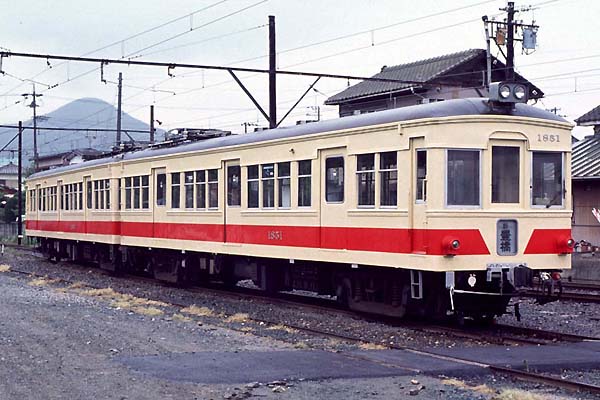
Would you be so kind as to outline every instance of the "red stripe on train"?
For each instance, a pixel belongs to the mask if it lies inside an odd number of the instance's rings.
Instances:
[[[571,229],[534,229],[529,241],[523,254],[561,254],[572,253],[573,249],[567,246],[567,242],[571,237]]]
[[[136,237],[160,238],[178,240],[190,240],[247,244],[332,249],[394,253],[419,253],[431,255],[446,255],[448,250],[444,248],[444,241],[449,237],[460,241],[460,247],[456,253],[460,255],[483,255],[491,254],[478,229],[458,229],[454,230],[436,229],[409,229],[285,226],[245,225],[227,225],[225,230],[223,225],[215,224],[200,224],[97,221],[93,222],[71,221],[36,221],[28,220],[26,224],[27,229],[36,230],[86,234],[117,235]]]

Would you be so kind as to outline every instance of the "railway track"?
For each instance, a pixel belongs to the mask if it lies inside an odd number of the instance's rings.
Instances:
[[[260,318],[250,317],[251,322],[273,326],[282,325],[307,334],[321,336],[358,344],[369,344],[383,347],[394,350],[400,350],[420,355],[479,367],[526,381],[545,384],[564,389],[589,392],[595,394],[600,394],[600,386],[581,382],[567,380],[551,375],[541,374],[519,369],[479,362],[455,356],[440,355],[428,350],[393,344],[376,342],[357,336],[321,329],[300,324]],[[402,322],[399,326],[429,333],[442,333],[475,340],[482,340],[486,335],[486,341],[503,344],[526,344],[543,345],[560,341],[566,341],[573,342],[587,340],[600,340],[596,338],[528,328],[516,327],[508,325],[494,325],[491,330],[499,336],[490,336],[490,329],[482,330],[467,330],[449,326],[435,325],[429,325],[412,321]],[[376,317],[343,310],[333,301],[312,297],[292,295],[284,293],[276,297],[266,296],[249,289],[237,287],[234,291],[213,287],[185,288],[185,290],[196,292],[206,292],[238,298],[266,301],[295,306],[309,307],[314,310],[342,313],[350,316],[377,321]],[[27,276],[53,278],[34,272],[11,269],[10,272]],[[132,275],[128,279],[141,280],[159,284],[156,280]],[[181,304],[170,301],[169,304],[180,309],[191,306],[189,304]],[[10,246],[16,248],[26,250],[35,250],[27,246]],[[57,278],[66,283],[75,283],[63,278]],[[101,289],[105,287],[95,287],[89,284],[90,288]],[[508,332],[514,335],[509,337]]]

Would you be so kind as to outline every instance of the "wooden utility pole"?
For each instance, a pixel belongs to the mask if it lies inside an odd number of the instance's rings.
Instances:
[[[507,53],[506,58],[507,62],[505,74],[505,78],[508,82],[514,80],[514,19],[515,10],[514,9],[514,2],[509,1],[506,8],[507,14]]]
[[[268,16],[269,24],[269,126],[271,129],[277,127],[277,112],[276,89],[276,47],[275,24],[275,16]]]
[[[36,94],[35,84],[33,84],[32,87],[33,88],[32,93],[23,93],[22,95],[26,100],[30,96],[32,96],[32,102],[27,106],[33,108],[33,142],[34,160],[33,158],[34,164],[34,171],[37,171],[38,167],[38,157],[37,134],[37,106],[38,108],[37,98],[43,96],[42,94]]]
[[[117,124],[116,141],[116,145],[119,149],[120,148],[121,142],[121,125],[122,103],[122,74],[120,71],[118,78],[118,95],[117,118]]]
[[[154,113],[154,105],[150,105],[150,143],[153,144],[155,140]]]
[[[18,186],[17,190],[18,212],[17,222],[18,226],[18,235],[17,237],[18,245],[21,245],[23,236],[22,227],[22,212],[23,214],[22,205],[22,134],[23,130],[22,125],[22,121],[19,121],[18,126]],[[35,94],[34,97],[35,100]]]

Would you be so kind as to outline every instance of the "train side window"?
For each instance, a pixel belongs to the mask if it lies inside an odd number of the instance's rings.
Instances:
[[[160,173],[156,175],[156,205],[159,206],[165,206],[166,204],[166,174],[164,173]]]
[[[358,189],[358,206],[375,206],[375,154],[363,154],[357,156],[357,167]]]
[[[333,157],[326,159],[325,165],[326,169],[326,202],[342,203],[344,200],[344,158],[340,156],[338,157]]]
[[[180,208],[180,174],[179,172],[177,173],[171,173],[171,208]]]
[[[110,179],[105,179],[104,182],[105,182],[104,187],[105,205],[105,209],[109,209],[111,208],[110,201]]]
[[[248,208],[259,208],[259,165],[252,165],[247,167],[247,172],[248,204]]]
[[[447,180],[446,184],[447,190],[447,200],[446,204],[450,206],[480,206],[480,152],[477,150],[447,150]]]
[[[277,164],[277,173],[278,197],[278,207],[285,208],[291,207],[291,191],[290,168],[290,162],[283,162]]]
[[[241,206],[241,169],[239,165],[232,165],[227,167],[227,204],[230,206]]]
[[[92,181],[87,181],[86,189],[87,191],[86,195],[87,209],[92,209],[93,206],[92,201]]]
[[[144,209],[148,209],[149,207],[149,175],[143,175],[142,177],[141,175],[142,193],[142,208]]]
[[[141,205],[141,180],[140,176],[137,176],[133,177],[133,208],[136,209],[140,209]]]
[[[311,160],[304,160],[302,161],[298,161],[298,207],[311,207]]]
[[[564,187],[563,168],[563,154],[558,152],[533,152],[532,169],[531,201],[533,206],[544,206],[549,209],[552,206],[562,206],[565,193]]]
[[[263,208],[272,208],[275,206],[274,175],[274,164],[263,164],[261,167],[261,180],[262,188]]]
[[[99,189],[100,182],[97,180],[95,180],[94,183],[94,209],[98,209],[100,208]]]
[[[132,207],[132,199],[131,195],[132,191],[132,178],[130,177],[126,177],[125,180],[125,209],[131,209]]]
[[[416,161],[417,165],[416,174],[416,190],[415,201],[421,203],[426,202],[427,192],[427,150],[416,150]]]
[[[381,206],[397,206],[397,152],[386,152],[380,154],[380,180],[381,184],[380,195],[380,200]]]
[[[77,209],[82,210],[83,210],[83,183],[81,182],[78,183],[78,188],[79,208]]]
[[[190,209],[194,208],[194,172],[185,172],[184,175],[185,209]]]
[[[195,182],[196,188],[196,209],[202,209],[206,208],[206,170],[200,170],[195,172],[196,178]]]
[[[519,203],[519,176],[520,172],[519,147],[493,146],[492,149],[492,203]]]
[[[218,208],[219,205],[218,200],[218,169],[212,169],[207,171],[207,175],[208,177],[207,181],[208,185],[208,208]]]

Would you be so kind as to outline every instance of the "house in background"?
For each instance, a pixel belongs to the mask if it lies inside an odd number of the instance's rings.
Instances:
[[[600,246],[600,222],[592,213],[592,209],[600,210],[600,105],[575,120],[579,126],[594,126],[594,134],[574,143],[572,150],[572,182],[573,212],[572,235],[576,241],[585,240],[595,246]]]
[[[80,163],[92,159],[98,158],[104,155],[106,153],[89,147],[85,149],[78,149],[60,153],[41,156],[38,157],[38,171],[48,170],[49,169],[67,165]]]
[[[405,83],[370,81],[364,81],[350,87],[326,100],[325,105],[338,105],[340,117],[414,105],[458,98],[479,97],[487,97],[488,93],[485,87],[487,64],[487,54],[485,49],[471,49],[465,51],[414,62],[389,67],[385,66],[372,78],[382,78],[406,81],[415,83]],[[505,64],[492,56],[492,82],[501,81],[505,79]],[[529,99],[535,99],[543,97],[543,92],[520,75],[515,73],[516,80],[528,84],[530,88]]]
[[[18,166],[11,162],[3,166],[0,166],[0,186],[5,187],[12,189],[16,189],[18,186]]]

